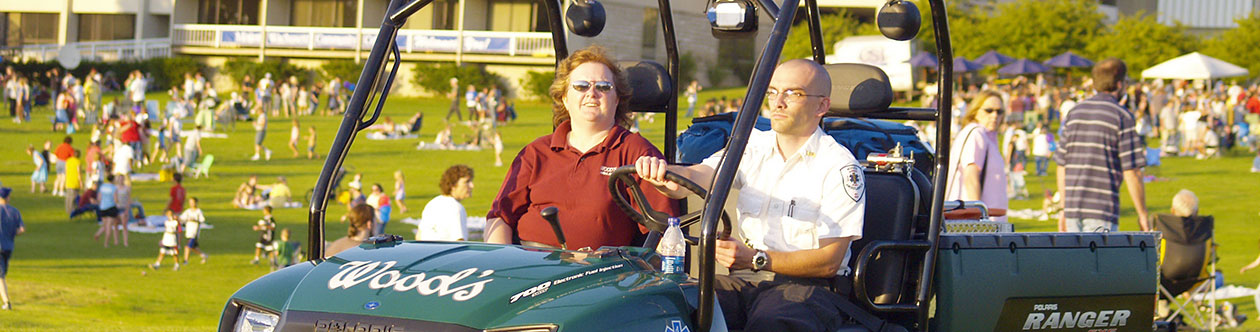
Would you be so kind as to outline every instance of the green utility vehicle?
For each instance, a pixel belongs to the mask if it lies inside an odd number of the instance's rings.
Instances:
[[[758,18],[774,22],[726,144],[728,150],[709,191],[690,186],[704,201],[698,210],[680,218],[694,233],[689,259],[697,265],[686,275],[663,275],[654,248],[668,216],[640,204],[639,191],[626,196],[619,188],[633,176],[633,167],[617,169],[609,185],[619,206],[651,231],[643,246],[611,247],[582,251],[478,243],[405,241],[397,235],[376,236],[360,246],[324,259],[324,227],[328,194],[357,134],[377,120],[400,61],[395,39],[406,18],[432,0],[392,0],[313,194],[309,219],[311,260],[262,276],[231,296],[222,313],[219,331],[727,331],[714,291],[714,250],[720,221],[726,233],[732,229],[722,210],[772,73],[798,10],[805,10],[815,62],[824,60],[816,0],[709,0],[707,12],[715,38],[747,38],[756,31]],[[1015,233],[1007,231],[962,233],[957,229],[995,226],[983,220],[960,227],[943,220],[943,211],[961,205],[943,200],[950,138],[946,129],[937,134],[935,153],[930,157],[902,155],[900,149],[864,156],[867,203],[863,238],[851,246],[854,290],[845,313],[854,318],[842,331],[1023,331],[1152,331],[1157,282],[1157,235],[1153,233]],[[936,121],[936,128],[951,128],[952,54],[944,0],[925,0],[930,6],[939,63],[939,104],[936,109],[889,107],[893,96],[886,75],[876,67],[852,64],[825,65],[833,79],[832,116],[846,118]],[[676,156],[678,56],[669,0],[658,0],[669,61],[663,65],[648,61],[625,63],[634,90],[630,109],[666,113],[665,156]],[[562,21],[560,0],[540,0],[550,22],[557,61],[568,55],[563,24],[576,34],[591,37],[603,30],[604,11],[596,0],[572,0]],[[877,15],[884,36],[903,41],[915,37],[921,21],[917,7],[908,1],[890,0]],[[552,220],[558,239],[564,241],[563,230]]]

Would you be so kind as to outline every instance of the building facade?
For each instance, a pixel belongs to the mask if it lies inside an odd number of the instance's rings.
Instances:
[[[153,52],[145,56],[181,55],[195,57],[213,66],[233,58],[282,59],[299,66],[315,68],[331,59],[364,59],[369,52],[388,6],[389,0],[54,0],[50,3],[25,0],[0,0],[4,30],[0,48],[26,51],[25,56],[48,60],[64,45],[78,45],[86,57],[106,60],[141,57],[136,50],[110,58],[85,50],[83,44],[138,45],[142,42],[165,42],[169,53]],[[555,60],[550,29],[542,3],[531,0],[435,0],[409,19],[397,37],[404,68],[399,72],[395,94],[426,94],[410,84],[410,69],[417,64],[447,62],[476,65],[507,78],[506,84],[515,87],[528,71],[551,71]],[[667,54],[656,1],[632,0],[603,0],[608,22],[601,35],[590,39],[566,32],[569,51],[595,44],[604,46],[621,60],[653,60],[664,63]],[[710,68],[751,68],[758,48],[764,41],[772,24],[763,14],[759,35],[753,40],[719,40],[712,37],[704,13],[705,1],[673,1],[672,9],[679,52],[696,62],[695,78],[707,85]],[[225,75],[217,75],[216,85],[231,84]],[[739,82],[733,78],[724,83]]]

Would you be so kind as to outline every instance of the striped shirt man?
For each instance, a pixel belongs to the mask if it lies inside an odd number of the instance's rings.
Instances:
[[[1123,173],[1133,170],[1140,175],[1141,167],[1145,166],[1145,143],[1135,129],[1135,118],[1133,114],[1118,104],[1114,96],[1107,93],[1100,93],[1076,105],[1064,120],[1059,147],[1054,154],[1055,163],[1066,170],[1059,173],[1064,177],[1064,217],[1068,220],[1085,220],[1092,219],[1110,223],[1113,231],[1119,219],[1119,199],[1120,185],[1125,178]],[[1141,181],[1140,177],[1131,180]]]

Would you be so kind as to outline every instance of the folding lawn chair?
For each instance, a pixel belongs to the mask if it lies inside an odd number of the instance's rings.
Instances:
[[[208,153],[203,159],[201,163],[197,164],[196,168],[194,171],[194,177],[199,178],[203,175],[209,178],[209,173],[215,159],[214,155]]]
[[[1183,217],[1160,213],[1155,218],[1155,228],[1162,233],[1160,275],[1160,299],[1168,301],[1172,312],[1162,320],[1183,322],[1195,328],[1214,330],[1218,322],[1215,297],[1210,295],[1216,290],[1215,276],[1212,272],[1216,270],[1216,259],[1214,247],[1214,220],[1212,216],[1201,216]]]

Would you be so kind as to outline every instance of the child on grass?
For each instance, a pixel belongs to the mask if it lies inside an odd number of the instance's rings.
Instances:
[[[185,246],[183,262],[187,265],[189,255],[192,251],[196,251],[201,259],[201,264],[205,264],[209,256],[199,249],[199,233],[201,224],[205,222],[205,216],[199,208],[199,200],[195,197],[188,198],[188,206],[179,217],[184,223],[185,232],[184,234],[188,241]]]
[[[280,241],[275,244],[276,250],[276,258],[274,268],[278,269],[290,266],[297,262],[302,260],[303,256],[300,250],[301,244],[299,241],[290,241],[290,230],[287,228],[283,228],[280,233]]]
[[[270,259],[274,261],[275,249],[273,243],[275,228],[276,224],[272,215],[272,206],[263,206],[264,217],[258,220],[257,224],[253,226],[253,230],[260,232],[260,236],[256,245],[254,257],[250,264],[258,264],[261,256],[265,250],[268,254]]]
[[[174,211],[166,208],[165,213],[167,219],[164,225],[165,227],[163,236],[160,242],[159,254],[154,264],[149,265],[149,269],[156,270],[161,267],[161,263],[165,255],[170,255],[174,261],[174,270],[178,270],[180,267],[178,253],[178,233],[180,224],[175,215]]]
[[[314,159],[320,157],[316,152],[316,130],[314,126],[308,127],[307,149],[307,153],[308,159]]]
[[[404,202],[405,198],[405,188],[406,186],[404,176],[402,170],[396,170],[394,173],[395,182],[394,187],[393,194],[395,202],[395,205],[399,206],[400,213],[406,213],[408,209]]]

